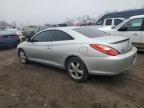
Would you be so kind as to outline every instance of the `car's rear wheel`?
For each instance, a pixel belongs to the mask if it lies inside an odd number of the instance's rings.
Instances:
[[[25,51],[22,49],[20,49],[18,53],[19,58],[21,62],[21,63],[26,64],[29,62],[26,55]]]
[[[76,57],[72,57],[74,58],[70,58],[67,62],[67,63],[66,67],[69,75],[73,80],[80,82],[86,81],[88,77],[88,73],[87,68],[83,61]]]

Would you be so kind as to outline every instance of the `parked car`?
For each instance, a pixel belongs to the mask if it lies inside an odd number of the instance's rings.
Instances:
[[[143,50],[144,52],[144,15],[137,15],[139,16],[135,16],[131,17],[119,25],[114,27],[106,27],[100,28],[98,29],[108,33],[112,35],[117,35],[124,36],[130,38],[130,40],[134,46],[136,46],[139,50]]]
[[[19,34],[15,32],[10,30],[5,30],[7,31],[0,31],[0,48],[5,47],[11,46],[16,47],[17,45],[18,43],[19,45],[20,41]]]
[[[135,63],[137,49],[131,45],[128,38],[124,37],[108,36],[108,34],[104,32],[98,30],[94,27],[63,27],[61,28],[50,28],[42,31],[38,33],[30,39],[18,45],[18,54],[19,58],[22,63],[26,64],[30,61],[37,62],[62,68],[67,70],[70,77],[75,80],[78,81],[85,81],[88,77],[89,74],[104,75],[114,75],[119,74],[123,72]]]
[[[119,24],[124,21],[124,20],[129,18],[133,16],[139,15],[143,15],[144,13],[144,9],[133,9],[135,10],[131,10],[116,12],[108,13],[104,15],[96,22],[96,25],[99,29],[99,27],[111,26],[111,27]]]
[[[119,24],[125,20],[125,18],[119,17],[117,18],[105,18],[104,20],[100,20],[96,23],[96,27],[101,28],[99,27],[103,27],[110,26],[111,27]]]
[[[3,32],[8,33],[9,33],[13,35],[13,34],[17,34],[19,36],[20,40],[20,41],[24,41],[22,40],[26,37],[24,37],[22,32],[20,28],[12,27],[14,28],[10,27],[2,27],[0,28],[0,32],[1,32],[5,33]]]
[[[4,31],[7,32],[11,32],[12,34],[16,34],[19,38],[21,42],[25,40],[25,38],[21,30],[17,29],[8,29]]]

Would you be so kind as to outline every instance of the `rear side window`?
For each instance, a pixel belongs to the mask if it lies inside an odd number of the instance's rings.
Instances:
[[[120,19],[115,19],[114,21],[114,25],[118,25],[122,22],[124,21]]]
[[[98,20],[96,23],[96,25],[103,25],[103,20]]]
[[[109,35],[109,34],[102,31],[98,30],[94,27],[81,27],[83,28],[79,28],[73,29],[73,30],[89,38],[96,38],[97,37]]]
[[[105,25],[112,25],[112,19],[106,19],[106,21]]]
[[[54,30],[53,36],[52,37],[52,41],[60,41],[69,40],[73,40],[73,38],[71,36],[64,32],[59,30]]]

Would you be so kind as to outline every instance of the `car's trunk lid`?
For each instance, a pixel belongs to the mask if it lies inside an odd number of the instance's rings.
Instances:
[[[126,37],[116,36],[105,36],[101,37],[95,38],[96,40],[109,44],[109,46],[115,49],[121,54],[123,54],[129,52],[132,48],[132,46],[129,40],[130,39]]]
[[[18,35],[17,37],[16,31],[6,30],[4,31],[0,31],[0,41],[7,41],[19,39]]]

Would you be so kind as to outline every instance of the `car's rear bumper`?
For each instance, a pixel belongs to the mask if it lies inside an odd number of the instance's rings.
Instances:
[[[10,41],[4,42],[0,42],[0,48],[5,47],[14,46],[18,46],[16,45],[20,43],[20,40],[15,40],[17,41]]]
[[[88,71],[90,74],[105,75],[116,75],[121,73],[128,69],[135,63],[136,59],[137,50],[134,46],[131,51],[125,54],[122,54],[117,56],[101,57],[92,57],[84,58],[84,62],[86,63],[88,70]]]

